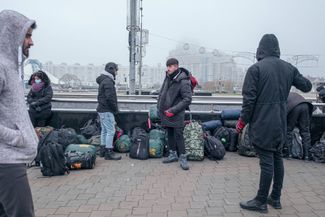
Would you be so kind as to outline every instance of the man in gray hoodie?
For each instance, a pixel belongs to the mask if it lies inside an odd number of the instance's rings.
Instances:
[[[5,10],[0,12],[0,216],[21,217],[35,217],[31,192],[26,172],[26,164],[31,163],[37,153],[37,148],[38,140],[28,114],[27,108],[24,96],[23,69],[23,62],[29,55],[29,48],[33,45],[32,36],[32,32],[36,27],[35,21],[31,20],[24,16],[14,11]]]

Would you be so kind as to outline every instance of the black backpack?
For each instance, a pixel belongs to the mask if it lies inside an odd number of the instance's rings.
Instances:
[[[81,134],[87,139],[89,139],[93,136],[100,135],[101,130],[99,118],[97,117],[98,118],[88,120],[85,124],[80,130]]]
[[[237,133],[236,129],[230,128],[228,128],[229,134],[230,135],[229,138],[230,136],[229,146],[227,150],[231,152],[233,152],[237,151],[238,139],[239,134]]]
[[[131,143],[132,142],[129,155],[130,157],[136,159],[145,160],[149,158],[149,137],[146,131],[143,129],[139,127],[135,127],[132,133],[131,139]]]
[[[50,176],[48,177],[55,176],[63,175],[67,172],[68,174],[68,170],[65,164],[65,159],[63,146],[57,143],[49,142],[51,143],[46,143],[41,146],[39,154],[40,158],[40,165],[43,176]]]
[[[211,160],[222,160],[226,153],[224,146],[220,140],[212,136],[206,135],[205,134],[204,147],[204,151],[206,156]]]
[[[227,148],[228,150],[230,143],[230,135],[228,129],[224,127],[220,127],[216,129],[213,133],[214,137],[220,140],[224,146],[226,150]]]
[[[324,139],[322,140],[321,140],[314,145],[310,150],[311,155],[313,160],[320,163],[325,163],[325,139]]]
[[[256,151],[254,147],[250,141],[249,138],[249,125],[246,125],[239,137],[239,140],[237,148],[239,150],[237,150],[240,155],[249,157],[253,157],[257,156]]]

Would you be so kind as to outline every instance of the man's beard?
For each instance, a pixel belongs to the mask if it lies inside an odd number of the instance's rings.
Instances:
[[[26,58],[30,57],[29,56],[29,48],[24,48],[23,50],[23,54],[25,57]]]

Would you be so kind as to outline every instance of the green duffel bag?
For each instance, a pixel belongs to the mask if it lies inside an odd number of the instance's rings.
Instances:
[[[69,145],[68,145],[65,151],[66,165],[69,169],[91,169],[94,167],[96,160],[96,147],[92,145],[86,144],[71,144]]]
[[[154,158],[161,158],[163,155],[164,147],[166,140],[166,134],[164,130],[154,129],[150,131],[149,136],[149,157]]]
[[[129,136],[127,135],[122,135],[118,140],[117,138],[116,144],[115,142],[114,148],[116,152],[125,153],[129,152],[130,151],[131,141]]]
[[[149,112],[149,117],[151,121],[151,122],[156,123],[160,121],[160,118],[159,118],[157,105],[152,105],[151,107],[150,105]]]

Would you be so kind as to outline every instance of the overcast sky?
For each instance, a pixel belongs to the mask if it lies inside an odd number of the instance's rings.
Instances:
[[[282,54],[307,54],[320,55],[319,66],[310,68],[300,67],[301,71],[305,74],[325,76],[325,15],[324,11],[325,5],[325,0],[203,0],[143,0],[144,14],[144,27],[151,32],[147,49],[147,54],[144,60],[145,64],[152,65],[159,63],[164,63],[169,51],[176,46],[177,42],[156,36],[158,35],[178,41],[193,43],[210,48],[214,48],[226,51],[246,51],[255,52],[259,41],[264,33],[275,33],[279,38]],[[126,0],[57,0],[53,1],[37,0],[1,0],[0,10],[7,9],[16,10],[37,21],[38,27],[34,34],[34,47],[31,51],[31,58],[37,58],[43,62],[51,60],[56,63],[65,62],[69,64],[77,63],[86,64],[90,63],[101,64],[111,60],[123,65],[128,65],[128,33],[126,29]]]

